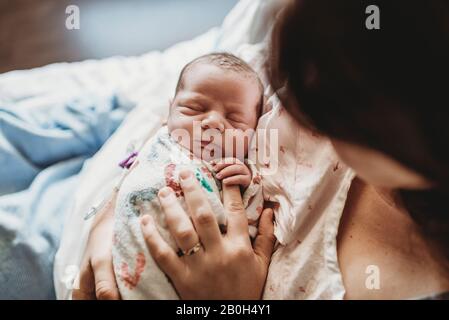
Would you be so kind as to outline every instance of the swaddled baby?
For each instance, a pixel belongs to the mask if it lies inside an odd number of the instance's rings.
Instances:
[[[133,164],[131,170],[122,183],[118,194],[116,206],[113,246],[113,258],[114,270],[122,299],[178,299],[177,294],[166,276],[157,266],[148,251],[140,229],[139,217],[146,214],[152,215],[160,233],[173,249],[179,252],[179,248],[167,229],[157,195],[161,188],[168,186],[172,188],[181,204],[185,208],[182,189],[179,184],[179,172],[187,168],[194,173],[208,199],[220,225],[223,232],[227,223],[221,195],[221,184],[240,185],[249,222],[250,234],[255,236],[257,221],[262,210],[263,200],[259,176],[247,157],[251,134],[256,127],[263,103],[263,87],[255,71],[247,64],[235,56],[225,53],[215,53],[200,57],[187,64],[181,72],[174,97],[171,102],[167,125],[161,128],[156,135],[143,146]]]

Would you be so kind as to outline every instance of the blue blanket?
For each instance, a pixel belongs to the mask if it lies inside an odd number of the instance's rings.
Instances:
[[[116,96],[102,97],[88,96],[68,102],[37,109],[32,108],[21,110],[12,106],[0,106],[0,299],[55,299],[53,284],[53,262],[58,246],[64,220],[77,185],[78,174],[86,160],[92,157],[117,128],[129,110],[129,106],[121,106]]]

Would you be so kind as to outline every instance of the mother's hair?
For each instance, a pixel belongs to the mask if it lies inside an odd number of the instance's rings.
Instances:
[[[436,238],[449,253],[449,81],[449,0],[410,1],[406,0],[369,1],[353,0],[303,0],[293,1],[281,12],[273,31],[269,66],[271,82],[286,107],[299,122],[328,136],[375,149],[392,157],[407,167],[414,170],[433,182],[434,188],[423,191],[400,190],[402,201],[426,234]],[[380,9],[380,30],[368,30],[365,26],[365,9],[370,4],[376,4]]]

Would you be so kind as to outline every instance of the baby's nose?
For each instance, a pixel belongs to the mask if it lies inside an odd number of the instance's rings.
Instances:
[[[202,120],[201,125],[202,129],[216,129],[220,131],[220,132],[224,132],[225,127],[223,122],[218,115],[209,115],[204,119]]]

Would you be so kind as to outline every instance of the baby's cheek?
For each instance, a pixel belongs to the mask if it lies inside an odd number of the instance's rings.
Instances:
[[[192,121],[187,121],[184,119],[173,117],[168,119],[167,126],[170,134],[173,139],[186,148],[190,150],[192,143]]]
[[[178,134],[180,134],[184,131],[183,135],[188,135],[190,139],[193,128],[193,120],[188,117],[180,115],[173,115],[168,119],[168,123],[167,123],[170,134],[174,131],[179,132]]]

